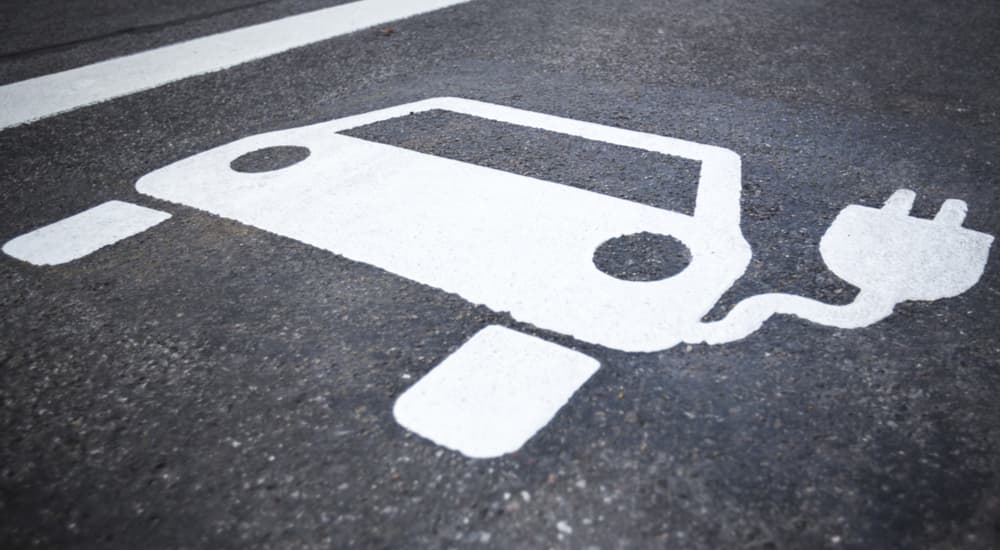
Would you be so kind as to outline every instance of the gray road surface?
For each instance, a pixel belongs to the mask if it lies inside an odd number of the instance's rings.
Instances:
[[[898,187],[917,191],[914,216],[931,217],[945,198],[962,198],[970,204],[966,227],[1000,234],[1000,31],[1000,4],[989,1],[582,1],[476,0],[470,3],[337,38],[0,132],[0,242],[114,198],[168,211],[174,217],[149,231],[62,267],[37,267],[0,254],[0,546],[7,548],[673,548],[712,549],[882,548],[985,549],[1000,546],[1000,263],[995,248],[978,285],[955,299],[901,304],[890,318],[864,329],[833,329],[790,317],[777,317],[744,341],[714,346],[685,344],[657,353],[625,353],[543,330],[429,286],[222,218],[140,195],[133,184],[151,170],[239,138],[437,96],[457,96],[726,147],[743,160],[742,230],[755,252],[747,272],[709,315],[719,319],[739,299],[764,292],[787,292],[847,304],[857,291],[825,268],[817,243],[838,212],[850,203],[878,207]],[[603,365],[554,419],[517,453],[490,460],[469,459],[404,430],[391,416],[394,399],[481,328],[490,324],[507,326],[586,353]],[[689,171],[631,149],[434,111],[353,130],[356,137],[549,180],[680,212],[690,211],[697,186]],[[0,84],[334,4],[321,1],[215,2],[9,2],[0,7]],[[624,270],[639,246],[607,260]]]

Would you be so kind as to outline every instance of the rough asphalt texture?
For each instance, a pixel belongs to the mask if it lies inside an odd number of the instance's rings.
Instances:
[[[1000,547],[1000,259],[995,246],[980,284],[953,300],[901,304],[891,318],[862,330],[835,330],[792,318],[776,318],[743,342],[675,347],[656,354],[626,354],[537,329],[439,290],[208,214],[141,196],[133,183],[151,170],[234,139],[435,96],[458,96],[723,146],[743,156],[743,230],[755,253],[749,270],[709,317],[751,294],[779,290],[844,304],[857,292],[824,268],[817,242],[839,210],[851,203],[877,206],[900,186],[918,191],[915,215],[928,217],[950,196],[969,201],[967,227],[1000,235],[1000,31],[1000,4],[990,1],[582,1],[480,0],[0,132],[0,242],[110,199],[128,200],[175,214],[158,228],[62,267],[39,268],[0,255],[0,545],[4,548],[883,548],[984,549]],[[546,428],[517,453],[493,460],[469,460],[403,430],[390,415],[395,397],[489,322],[504,324],[577,349],[602,361],[602,368]],[[256,3],[217,0],[209,3],[8,3],[0,8],[0,83],[12,81],[335,3],[303,1]],[[438,113],[354,129],[354,135],[684,211],[694,196],[689,167],[629,150]]]

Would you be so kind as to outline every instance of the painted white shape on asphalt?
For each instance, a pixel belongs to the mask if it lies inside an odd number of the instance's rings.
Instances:
[[[253,136],[211,150],[150,173],[137,182],[139,192],[203,210],[318,247],[457,294],[532,324],[624,351],[658,351],[682,342],[722,343],[747,337],[775,314],[789,314],[842,329],[867,326],[891,314],[895,304],[907,300],[934,300],[964,293],[981,278],[994,237],[961,227],[968,207],[961,200],[947,199],[933,221],[908,217],[916,193],[899,189],[880,210],[852,204],[842,211],[821,240],[820,251],[830,270],[861,290],[853,304],[835,306],[788,294],[764,294],[741,301],[721,322],[700,321],[745,270],[752,254],[740,230],[740,158],[733,152],[715,147],[463,99],[437,98],[296,129]],[[433,108],[696,160],[701,164],[695,212],[689,216],[554,183],[340,135],[345,130]],[[398,422],[427,438],[473,457],[497,456],[517,449],[547,422],[598,366],[574,352],[496,326],[482,331],[398,399],[395,412]],[[687,245],[693,259],[682,272],[658,282],[620,281],[599,271],[592,260],[595,249],[612,238],[643,232],[671,235]],[[280,146],[307,147],[312,153],[299,163],[268,172],[246,174],[232,170],[229,163],[247,153]]]
[[[398,398],[393,411],[396,419],[402,426],[436,443],[475,458],[490,458],[516,451],[551,420],[572,395],[599,369],[599,363],[590,357],[531,336],[498,326],[489,326],[479,332]]]
[[[70,217],[32,231],[9,241],[2,248],[3,252],[15,258],[36,265],[58,265],[89,255],[99,249],[140,233],[170,218],[170,214],[129,203],[118,201],[109,201]]]
[[[798,296],[783,294],[767,294],[751,297],[741,302],[721,321],[699,325],[686,340],[719,343],[740,339],[755,331],[774,314],[791,314],[817,323],[840,328],[858,328],[870,325],[890,315],[897,303],[913,300],[935,300],[957,296],[977,283],[985,269],[994,236],[961,227],[967,210],[966,202],[955,199],[946,200],[933,220],[919,219],[908,216],[916,195],[912,190],[901,189],[895,192],[880,210],[852,204],[841,211],[820,241],[820,252],[828,268],[840,278],[861,290],[851,305],[831,305]]]
[[[834,272],[861,290],[856,302],[842,307],[787,294],[768,294],[745,299],[722,321],[702,324],[701,319],[744,272],[751,255],[739,222],[740,162],[737,154],[720,148],[458,98],[436,98],[301,128],[252,136],[183,160],[144,176],[136,185],[140,192],[208,211],[342,255],[451,292],[545,328],[624,351],[659,351],[683,341],[718,343],[744,338],[776,313],[793,314],[815,322],[843,328],[867,326],[889,315],[896,303],[906,300],[930,300],[957,295],[972,286],[981,277],[993,237],[961,227],[967,205],[955,199],[946,201],[934,221],[907,217],[916,194],[904,189],[892,195],[882,210],[854,205],[843,210],[820,243],[824,259]],[[434,108],[701,161],[701,171],[693,217],[558,184],[337,134],[341,131]],[[594,250],[609,239],[642,232],[672,235],[691,250],[691,264],[673,277],[651,282],[622,281],[598,271],[592,260]],[[277,145],[308,147],[313,153],[301,163],[271,172],[248,174],[232,171],[230,161],[244,154]]]
[[[739,227],[740,161],[736,153],[716,147],[457,98],[438,98],[301,128],[253,136],[194,156],[148,174],[136,182],[139,192],[217,214],[360,261],[512,314],[517,319],[592,342],[627,351],[654,351],[672,347],[700,320],[746,268],[751,253]],[[693,217],[564,185],[336,134],[343,130],[434,108],[701,161],[701,173]],[[621,281],[598,270],[592,261],[594,251],[608,239],[643,232],[672,235],[686,245],[693,256],[685,270],[667,279],[649,282]],[[284,169],[260,173],[239,173],[230,168],[231,161],[247,153],[275,146],[301,146],[312,150],[307,159]]]
[[[984,271],[993,236],[961,227],[967,208],[963,201],[952,199],[945,201],[933,221],[910,217],[908,208],[904,211],[892,211],[894,201],[891,197],[883,209],[852,205],[842,210],[821,240],[820,251],[827,266],[838,276],[866,293],[873,294],[892,304],[912,300],[935,300],[959,295],[976,284]],[[893,196],[914,192],[900,189]]]
[[[471,0],[362,0],[305,13],[113,59],[0,87],[0,130],[78,108],[152,88],[193,76],[216,71],[381,24],[464,3]]]

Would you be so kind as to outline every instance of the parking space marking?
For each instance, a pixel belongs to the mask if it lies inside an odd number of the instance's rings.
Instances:
[[[0,86],[0,129],[15,126],[78,108],[134,93],[193,76],[216,71],[381,24],[464,3],[472,0],[362,0],[305,13],[88,65],[74,69]]]
[[[140,233],[172,217],[168,213],[120,201],[113,200],[15,238],[5,244],[1,250],[10,256],[35,265],[58,265],[89,255],[99,249]]]
[[[475,458],[496,457],[517,450],[550,421],[570,398],[599,368],[599,362],[578,352],[496,325],[486,327],[399,397],[394,408],[394,416],[402,426],[436,443]]]

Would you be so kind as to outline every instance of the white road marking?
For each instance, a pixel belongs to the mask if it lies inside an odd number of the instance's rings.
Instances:
[[[981,278],[993,237],[961,227],[967,206],[959,200],[946,201],[934,221],[908,217],[915,193],[903,189],[894,194],[881,210],[854,205],[844,208],[820,243],[821,254],[832,271],[861,290],[856,302],[842,307],[786,294],[767,294],[743,300],[723,321],[703,323],[701,319],[744,271],[752,253],[741,232],[739,219],[740,161],[736,153],[715,147],[457,98],[436,98],[301,128],[253,136],[188,158],[144,176],[136,185],[139,192],[201,209],[330,251],[451,292],[536,325],[624,351],[658,351],[683,341],[719,343],[747,337],[775,313],[793,314],[819,323],[846,328],[867,326],[891,314],[894,304],[906,300],[931,300],[961,294]],[[434,108],[697,160],[701,168],[695,214],[689,216],[550,182],[349,137],[336,132]],[[497,327],[484,329],[398,399],[394,412],[400,424],[436,442],[474,457],[491,457],[514,451],[544,425],[598,366],[590,359],[552,344]],[[683,271],[667,279],[649,282],[622,281],[601,273],[592,262],[594,250],[609,239],[642,231],[671,235],[686,244],[693,258]],[[230,168],[231,161],[253,151],[280,146],[307,147],[312,154],[298,164],[264,173],[238,173]]]
[[[495,457],[518,450],[539,430],[545,426],[569,399],[599,368],[599,363],[590,357],[549,342],[498,326],[490,326],[483,329],[398,398],[393,411],[396,419],[402,426],[436,443],[475,458]]]
[[[657,351],[677,344],[688,326],[696,324],[744,271],[751,255],[739,228],[740,157],[716,147],[462,99],[438,98],[321,124],[251,137],[188,158],[144,176],[136,185],[141,193],[201,209],[330,251],[457,294],[527,322],[588,341],[627,351]],[[345,136],[337,131],[430,109],[442,109],[701,161],[700,184],[693,217],[559,184]],[[651,282],[621,281],[598,270],[593,262],[594,251],[608,239],[644,231],[675,236],[689,248],[693,258],[684,271],[670,278]],[[287,145],[308,147],[313,154],[301,162],[281,170],[254,174],[240,173],[230,169],[231,160],[262,148]]]
[[[11,84],[0,86],[0,130],[78,108],[159,86],[188,77],[216,71],[341,35],[439,9],[465,3],[471,0],[362,0],[217,34]]]
[[[721,321],[699,325],[686,337],[686,341],[704,341],[711,344],[741,339],[755,331],[774,314],[791,314],[817,323],[840,328],[858,328],[868,326],[890,315],[895,305],[905,301],[942,299],[960,295],[977,283],[984,272],[994,236],[960,227],[968,208],[963,200],[946,199],[933,221],[908,216],[916,195],[912,190],[901,189],[895,192],[881,209],[851,205],[841,211],[820,242],[820,252],[828,268],[840,278],[861,290],[852,304],[837,306],[789,294],[767,294],[751,297],[741,302]]]
[[[120,201],[109,201],[70,217],[35,230],[11,240],[2,247],[3,252],[17,259],[37,265],[57,265],[81,258],[102,248],[142,232],[169,218],[171,214]]]
[[[748,336],[775,313],[793,314],[818,323],[845,328],[865,327],[891,314],[894,304],[907,300],[932,300],[958,295],[979,282],[994,237],[961,227],[967,210],[965,202],[949,198],[932,221],[908,217],[916,193],[899,189],[880,210],[851,204],[840,213],[819,244],[823,259],[832,271],[861,290],[855,302],[841,307],[787,294],[765,294],[742,301],[721,322],[703,323],[701,319],[744,271],[752,255],[739,224],[740,160],[736,153],[715,147],[457,98],[436,98],[301,128],[253,136],[185,159],[144,176],[135,185],[140,192],[224,216],[451,292],[545,328],[624,351],[658,351],[682,342],[724,343]],[[494,325],[481,331],[399,398],[393,413],[406,428],[471,457],[493,457],[518,449],[541,428],[598,368],[597,362],[574,351]],[[434,108],[701,161],[695,212],[690,216],[541,180],[345,136],[343,130]],[[110,203],[8,242],[3,251],[36,264],[66,261],[162,221],[154,210],[125,230],[115,213],[125,203]],[[594,251],[607,240],[640,231],[671,235],[686,244],[693,258],[683,271],[664,280],[648,282],[622,281],[601,273],[592,261]],[[236,172],[230,162],[253,151],[280,146],[306,147],[312,153],[294,164],[259,173]]]
[[[137,184],[138,191],[215,213],[358,260],[451,292],[542,327],[623,351],[659,351],[682,341],[720,343],[747,337],[775,313],[793,314],[820,323],[844,328],[867,326],[891,314],[894,304],[906,300],[930,300],[957,295],[975,284],[983,272],[993,237],[960,227],[967,208],[962,201],[947,200],[935,220],[919,220],[907,216],[916,194],[904,189],[892,195],[883,209],[847,206],[821,241],[823,258],[835,273],[862,289],[856,303],[839,307],[788,294],[768,294],[744,300],[724,321],[703,324],[701,320],[744,271],[752,253],[741,232],[739,219],[740,161],[736,153],[715,147],[457,98],[436,98],[301,128],[253,136],[192,157],[146,175]],[[697,160],[701,167],[695,214],[688,216],[567,186],[340,135],[339,131],[434,108]],[[594,250],[609,239],[643,231],[675,236],[689,248],[693,259],[683,271],[664,280],[644,282],[618,280],[599,271],[592,261]],[[311,148],[313,155],[298,165],[264,174],[239,174],[228,167],[233,158],[262,148],[289,145]]]

